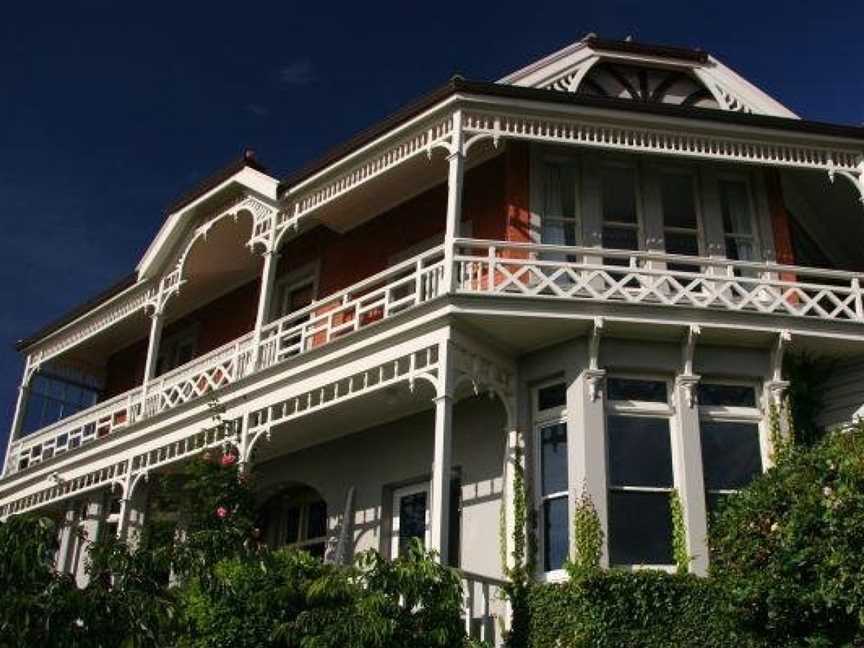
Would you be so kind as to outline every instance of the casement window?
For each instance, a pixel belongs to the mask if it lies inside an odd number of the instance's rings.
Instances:
[[[535,391],[534,418],[539,461],[537,478],[540,520],[539,527],[543,572],[559,572],[569,555],[569,520],[568,433],[566,419],[566,384],[561,382],[540,387]]]
[[[699,256],[701,251],[701,233],[695,177],[692,173],[661,171],[659,178],[665,248],[667,253],[678,255]],[[698,271],[699,267],[687,264],[669,264],[669,269],[681,271]]]
[[[756,240],[753,210],[748,183],[744,179],[726,178],[721,178],[718,187],[724,234],[726,257],[733,260],[756,261]]]
[[[698,393],[701,445],[707,509],[710,515],[716,512],[723,499],[739,491],[763,471],[762,445],[760,431],[762,413],[758,403],[755,385],[714,382],[699,383]]]
[[[674,564],[672,552],[672,525],[670,497],[674,484],[671,447],[671,423],[672,409],[669,403],[670,386],[667,380],[618,377],[609,377],[607,381],[606,422],[608,460],[608,544],[611,565],[651,565],[668,566]]]
[[[22,435],[27,435],[69,416],[94,405],[99,398],[100,388],[95,380],[81,372],[71,369],[58,369],[51,371],[41,372],[34,375],[30,382],[25,414],[22,424]]]
[[[600,168],[602,231],[602,244],[605,248],[625,250],[638,250],[640,246],[640,219],[636,167],[627,165],[610,163],[603,163]]]
[[[430,540],[430,513],[429,509],[430,495],[428,481],[395,489],[393,493],[393,506],[391,540],[391,556],[396,557],[405,555],[412,540],[418,539],[424,547],[428,547]]]

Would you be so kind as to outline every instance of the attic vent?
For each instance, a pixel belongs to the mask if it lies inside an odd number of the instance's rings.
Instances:
[[[576,92],[585,95],[625,99],[645,103],[656,103],[707,108],[721,108],[710,91],[690,73],[685,71],[617,64],[606,62],[600,62],[592,67],[583,78]]]

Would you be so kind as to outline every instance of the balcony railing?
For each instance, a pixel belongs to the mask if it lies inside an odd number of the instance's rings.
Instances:
[[[498,579],[466,571],[460,569],[463,593],[462,617],[465,624],[466,635],[470,638],[496,646],[502,645],[503,633],[503,624],[509,616],[507,605],[504,595],[505,581]]]
[[[513,296],[681,307],[816,318],[823,320],[863,322],[861,275],[848,272],[660,253],[461,239],[456,242],[456,284],[458,292]]]
[[[583,301],[665,307],[687,307],[717,311],[765,314],[828,321],[863,322],[861,275],[847,272],[657,253],[466,239],[456,240],[453,258],[453,290],[459,294]],[[429,301],[447,292],[444,247],[438,246],[264,326],[258,340],[250,333],[135,389],[90,408],[12,443],[7,473],[25,469],[214,392],[245,377],[322,346]]]
[[[25,469],[126,427],[212,393],[245,377],[397,314],[440,295],[444,271],[443,246],[438,246],[273,322],[263,328],[257,346],[252,332],[199,357],[137,388],[62,420],[14,442],[10,449],[9,474]]]

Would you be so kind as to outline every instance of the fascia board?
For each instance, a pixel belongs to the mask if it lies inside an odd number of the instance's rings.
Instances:
[[[795,119],[801,119],[798,115],[713,56],[709,56],[710,65],[699,68],[699,71],[720,84],[733,94],[737,94],[747,103],[759,112],[765,114]]]
[[[287,200],[331,174],[335,174],[353,165],[358,159],[362,159],[372,151],[388,143],[401,137],[412,129],[418,124],[428,120],[451,105],[456,100],[456,95],[451,95],[433,106],[395,128],[383,134],[347,155],[334,162],[298,183],[290,186],[284,192],[282,196],[283,201]]]

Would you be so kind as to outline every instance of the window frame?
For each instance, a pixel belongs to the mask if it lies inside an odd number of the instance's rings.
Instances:
[[[709,384],[751,387],[754,391],[755,406],[705,405],[697,402],[700,440],[700,449],[702,445],[702,421],[755,424],[757,428],[761,467],[763,475],[770,466],[770,449],[768,445],[768,433],[765,412],[765,396],[760,388],[760,383],[752,379],[737,379],[726,377],[702,377],[699,381],[701,385]],[[711,515],[708,504],[709,495],[714,494],[726,496],[737,494],[741,489],[710,489],[704,484],[706,523],[710,523]],[[699,455],[704,475],[705,465],[704,451]]]
[[[752,246],[754,259],[741,261],[756,263],[761,262],[762,252],[758,213],[754,182],[747,172],[724,170],[716,173],[716,187],[717,213],[720,219],[719,225],[723,235],[722,244],[723,258],[732,260],[728,252],[728,240],[733,239],[738,240],[742,239],[749,240]],[[724,182],[735,182],[743,184],[745,187],[750,215],[751,235],[732,233],[727,233],[723,217],[723,205],[722,186]]]
[[[536,528],[538,555],[536,575],[541,582],[557,582],[567,579],[566,569],[562,568],[546,571],[545,566],[546,541],[543,520],[544,503],[549,500],[565,498],[567,502],[567,511],[568,559],[572,551],[569,522],[571,518],[570,492],[571,488],[570,475],[572,468],[570,458],[571,431],[568,424],[567,393],[569,386],[564,375],[535,384],[531,389],[532,415],[532,440],[536,458],[533,464],[532,477],[533,475],[535,507],[539,518]],[[542,457],[541,446],[543,429],[558,424],[564,424],[567,441],[567,468],[568,474],[566,490],[544,495],[542,491]],[[539,405],[539,393],[544,389],[562,384],[565,388],[565,399],[562,405],[540,410]]]
[[[431,484],[427,479],[395,488],[392,493],[392,505],[390,525],[390,558],[394,559],[399,556],[399,547],[401,523],[401,498],[423,492],[426,496],[425,519],[424,546],[428,551],[431,541]]]
[[[674,377],[662,374],[637,372],[609,372],[606,378],[607,382],[616,378],[666,383],[666,403],[646,401],[620,400],[611,400],[607,397],[608,389],[604,389],[604,426],[607,472],[606,477],[607,507],[611,506],[611,498],[607,495],[614,492],[666,493],[670,498],[673,490],[680,490],[678,458],[675,451],[676,435],[680,422],[675,403],[675,382]],[[611,446],[609,435],[608,419],[610,415],[637,418],[654,418],[668,421],[670,464],[672,472],[672,485],[667,487],[620,486],[611,484]],[[612,564],[611,549],[611,539],[607,533],[606,541],[610,564],[610,568],[614,568],[635,571],[649,569],[674,573],[678,567],[674,564]]]
[[[597,202],[599,206],[599,220],[601,249],[619,250],[616,248],[607,248],[603,242],[604,229],[610,224],[613,228],[634,230],[636,234],[636,249],[624,251],[646,251],[646,211],[644,202],[645,186],[645,173],[641,161],[635,157],[631,159],[611,154],[604,154],[597,157],[597,184],[599,191]],[[604,212],[603,189],[603,169],[609,167],[631,169],[634,175],[634,197],[636,216],[636,224],[622,221],[606,221]]]
[[[701,183],[701,175],[697,166],[689,167],[671,164],[653,163],[653,169],[657,184],[656,193],[659,202],[657,211],[660,221],[658,228],[662,232],[664,253],[673,254],[666,250],[667,233],[695,234],[697,243],[697,257],[707,257],[707,239],[704,214],[705,210],[703,205],[704,193]],[[691,181],[693,205],[695,210],[696,224],[695,232],[689,228],[671,227],[666,225],[662,188],[662,175],[678,175],[688,177]],[[697,265],[693,265],[694,272],[702,271]]]
[[[297,311],[289,311],[287,302],[292,292],[307,285],[311,285],[312,293],[310,304],[315,302],[318,298],[319,278],[319,264],[316,260],[290,271],[277,279],[274,285],[273,294],[275,298],[274,311],[270,321],[281,319]]]

